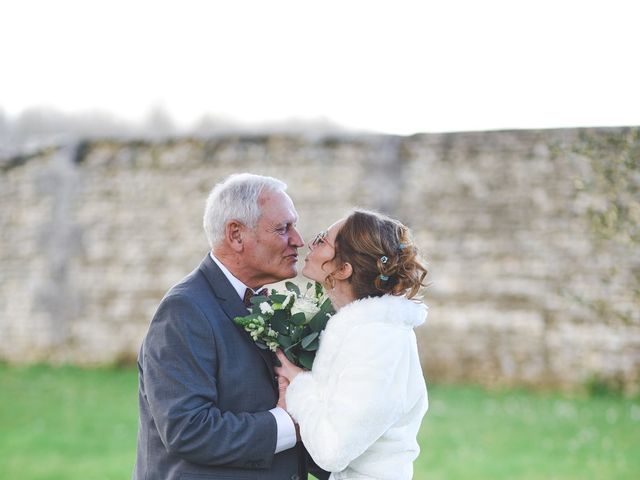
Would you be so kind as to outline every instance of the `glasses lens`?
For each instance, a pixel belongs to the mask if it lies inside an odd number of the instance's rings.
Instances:
[[[326,235],[326,232],[321,232],[319,233],[318,233],[312,242],[312,246],[314,247],[318,245],[323,240]]]

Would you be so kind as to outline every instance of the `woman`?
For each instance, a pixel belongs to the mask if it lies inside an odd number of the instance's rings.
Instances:
[[[287,360],[281,350],[276,353],[282,365],[275,371],[290,382],[285,397],[287,410],[299,425],[302,441],[316,463],[322,468],[333,473],[330,479],[411,479],[414,460],[419,452],[416,436],[428,405],[426,388],[421,370],[413,328],[423,323],[427,314],[426,305],[412,299],[418,294],[427,271],[419,262],[408,228],[393,219],[369,211],[356,211],[317,236],[311,244],[302,274],[308,278],[323,283],[336,311],[323,331],[312,371],[304,371]]]

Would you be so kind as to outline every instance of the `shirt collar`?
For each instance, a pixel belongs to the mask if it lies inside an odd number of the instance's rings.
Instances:
[[[210,255],[212,259],[217,265],[221,270],[241,299],[245,298],[244,297],[245,292],[248,287],[244,283],[234,276],[218,258],[210,251]],[[251,289],[256,294],[261,288],[261,287],[255,290]]]

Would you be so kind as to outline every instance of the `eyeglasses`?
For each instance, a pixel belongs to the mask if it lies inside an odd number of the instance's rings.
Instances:
[[[315,248],[319,245],[325,243],[333,248],[334,248],[326,239],[328,233],[326,230],[319,233],[318,233],[310,244],[309,247],[311,249]]]

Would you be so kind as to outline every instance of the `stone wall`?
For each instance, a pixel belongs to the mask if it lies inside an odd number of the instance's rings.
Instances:
[[[490,385],[523,385],[575,387],[595,378],[636,391],[640,383],[640,133],[636,128],[602,129],[426,134],[409,137],[363,136],[308,137],[292,135],[239,136],[148,142],[93,141],[45,150],[29,156],[9,159],[0,164],[0,358],[10,362],[108,363],[132,360],[155,308],[165,291],[197,265],[208,251],[200,220],[209,188],[230,173],[244,171],[276,176],[286,181],[301,217],[300,228],[307,239],[356,205],[388,212],[410,225],[430,265],[430,285],[425,298],[431,309],[427,324],[419,330],[421,354],[429,381],[472,381]]]

